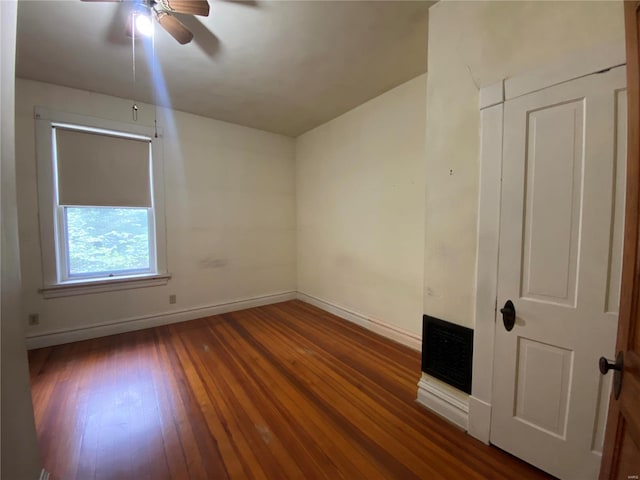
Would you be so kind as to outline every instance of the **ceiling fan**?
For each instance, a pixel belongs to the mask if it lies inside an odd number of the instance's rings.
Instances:
[[[188,44],[193,38],[193,34],[179,19],[174,16],[175,13],[181,14],[205,16],[209,15],[210,8],[207,0],[81,0],[85,2],[117,2],[130,3],[132,6],[132,10],[129,16],[129,25],[127,25],[127,35],[133,36],[134,29],[145,35],[149,35],[152,30],[151,17],[153,16],[160,25],[181,44]]]

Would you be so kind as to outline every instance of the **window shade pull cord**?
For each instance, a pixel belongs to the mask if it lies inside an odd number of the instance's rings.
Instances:
[[[152,59],[153,77],[152,81],[154,96],[153,102],[154,104],[154,132],[155,138],[158,138],[157,123],[157,113],[158,95],[157,91],[158,87],[157,67],[157,63],[155,47],[155,21],[152,25]]]
[[[132,9],[131,18],[131,23],[132,27],[131,31],[132,45],[132,71],[133,87],[132,91],[135,96],[136,71],[135,50],[135,16]],[[133,121],[138,121],[138,107],[135,102],[132,106],[132,115]]]

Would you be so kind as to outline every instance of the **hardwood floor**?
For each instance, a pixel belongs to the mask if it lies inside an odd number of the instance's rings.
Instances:
[[[45,468],[57,479],[210,479],[457,479],[541,479],[550,477],[497,449],[482,444],[415,403],[416,387],[420,374],[420,354],[304,303],[293,301],[163,327],[31,351],[30,366],[37,431]]]

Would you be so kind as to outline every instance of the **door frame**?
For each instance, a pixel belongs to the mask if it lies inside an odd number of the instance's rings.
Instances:
[[[575,53],[559,62],[555,62],[538,69],[485,86],[479,91],[480,131],[481,144],[480,149],[478,214],[476,264],[476,295],[474,313],[475,326],[473,352],[472,392],[469,399],[468,433],[486,444],[490,443],[494,353],[494,341],[497,305],[498,265],[501,192],[503,129],[503,116],[504,102],[542,89],[627,63],[624,42],[615,42]]]

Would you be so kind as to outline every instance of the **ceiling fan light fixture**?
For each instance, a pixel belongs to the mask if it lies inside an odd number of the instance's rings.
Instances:
[[[140,34],[147,37],[151,36],[153,32],[153,26],[152,21],[149,15],[144,13],[138,12],[134,14],[134,22],[136,31]]]
[[[84,2],[123,2],[128,4],[129,14],[127,14],[126,35],[135,42],[137,35],[149,37],[154,36],[154,20],[177,41],[183,45],[193,41],[194,34],[173,14],[208,16],[210,12],[208,0],[80,0]]]

